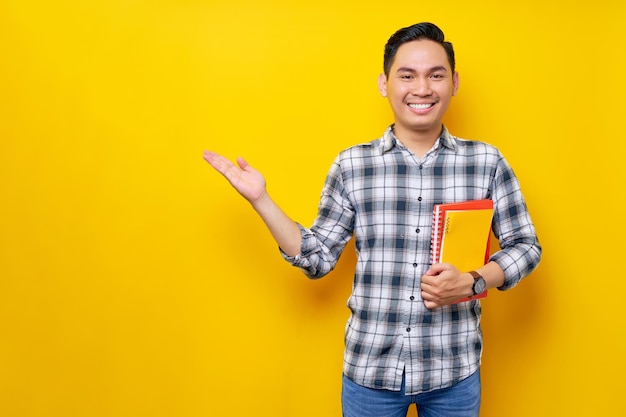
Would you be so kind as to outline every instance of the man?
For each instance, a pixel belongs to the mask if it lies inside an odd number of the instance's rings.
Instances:
[[[409,405],[416,403],[420,416],[478,416],[480,404],[480,382],[479,369],[482,346],[480,323],[481,308],[478,300],[457,303],[460,299],[475,294],[479,287],[510,289],[535,268],[541,256],[541,249],[517,180],[511,168],[496,148],[482,142],[463,140],[452,136],[442,124],[442,118],[459,85],[452,44],[444,40],[444,33],[432,23],[421,23],[396,31],[385,45],[384,70],[378,81],[380,93],[389,100],[395,121],[379,139],[344,150],[335,160],[326,179],[317,216],[310,230],[291,220],[271,199],[266,190],[263,176],[239,157],[237,166],[213,152],[205,152],[205,159],[229,180],[235,189],[247,199],[265,222],[287,260],[313,278],[321,277],[332,270],[349,239],[354,235],[358,257],[352,293],[348,302],[351,313],[346,332],[342,397],[343,415],[350,417],[406,416]],[[502,249],[491,256],[489,262],[474,271],[460,271],[452,264],[430,264],[430,238],[433,207],[437,203],[466,201],[491,198],[494,203],[493,231]]]

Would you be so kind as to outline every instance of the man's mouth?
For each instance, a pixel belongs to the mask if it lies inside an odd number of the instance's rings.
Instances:
[[[408,106],[414,109],[419,110],[427,109],[433,106],[434,106],[435,103],[427,103],[421,104],[415,103],[412,103],[408,104]]]

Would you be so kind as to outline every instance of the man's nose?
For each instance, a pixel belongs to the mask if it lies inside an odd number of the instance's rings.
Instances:
[[[426,96],[431,95],[432,91],[430,83],[428,79],[417,77],[413,82],[412,86],[411,93],[418,96]]]

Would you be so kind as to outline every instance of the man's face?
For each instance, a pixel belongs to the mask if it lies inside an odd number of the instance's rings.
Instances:
[[[398,48],[396,56],[390,69],[388,79],[383,73],[379,78],[379,89],[382,95],[388,98],[395,118],[395,133],[401,139],[408,139],[418,134],[426,134],[439,135],[441,131],[442,118],[458,88],[458,74],[452,72],[445,50],[440,44],[429,40],[418,40],[405,43]]]

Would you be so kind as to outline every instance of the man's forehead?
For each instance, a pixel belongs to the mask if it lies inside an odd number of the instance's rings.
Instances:
[[[446,52],[443,46],[431,40],[414,40],[406,43],[400,46],[397,51],[392,67],[396,72],[399,68],[416,70],[419,69],[432,69],[436,67],[442,67],[449,72],[450,66]]]

